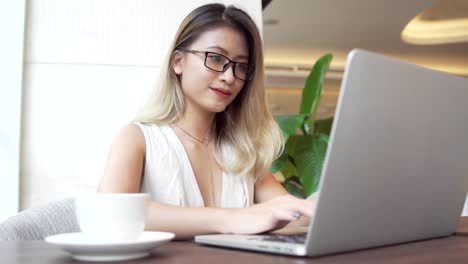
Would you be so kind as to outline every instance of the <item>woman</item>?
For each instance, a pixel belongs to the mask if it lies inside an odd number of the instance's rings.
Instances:
[[[134,123],[123,127],[112,144],[105,173],[99,187],[99,192],[147,192],[152,196],[146,229],[174,232],[178,238],[187,238],[206,233],[229,233],[250,234],[279,229],[289,223],[297,224],[312,214],[314,202],[291,197],[269,172],[270,165],[281,150],[282,134],[267,108],[263,83],[263,57],[261,39],[256,25],[244,11],[231,6],[227,7],[221,4],[209,4],[200,7],[189,14],[182,23],[171,46],[166,60],[162,67],[161,79],[148,103],[138,115]]]

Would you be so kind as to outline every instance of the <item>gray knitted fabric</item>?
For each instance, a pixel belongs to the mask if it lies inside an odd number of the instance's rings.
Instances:
[[[45,206],[25,210],[9,218],[0,224],[0,240],[42,240],[48,236],[57,234],[75,232],[80,232],[75,213],[74,199],[70,198],[49,203]]]

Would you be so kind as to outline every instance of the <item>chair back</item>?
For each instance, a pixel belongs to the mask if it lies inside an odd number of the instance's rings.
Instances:
[[[44,206],[25,210],[9,218],[0,224],[0,240],[42,240],[48,236],[58,234],[65,233],[78,232],[80,231],[75,212],[75,204],[73,198],[69,198],[52,202]]]

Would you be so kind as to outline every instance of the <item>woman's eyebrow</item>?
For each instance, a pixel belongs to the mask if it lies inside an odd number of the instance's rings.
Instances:
[[[230,53],[225,49],[219,46],[209,46],[211,47],[207,47],[207,49],[216,49],[225,54],[226,55]],[[238,56],[237,56],[233,59],[246,59],[250,58],[246,55],[240,55]]]

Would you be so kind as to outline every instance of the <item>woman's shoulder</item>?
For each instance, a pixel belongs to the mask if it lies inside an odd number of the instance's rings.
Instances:
[[[166,128],[170,126],[167,124],[146,123],[140,122],[136,122],[128,125],[132,125],[140,130],[144,133],[148,131],[158,131],[166,129]]]
[[[131,123],[127,124],[120,128],[113,142],[113,145],[117,145],[121,147],[126,149],[131,148],[135,150],[145,151],[145,139],[144,134],[141,128],[137,124]]]
[[[123,126],[119,129],[112,143],[112,150],[121,151],[127,152],[133,155],[146,155],[148,151],[154,151],[155,144],[160,147],[165,145],[160,144],[164,139],[166,131],[169,126],[167,125],[162,125],[136,122],[134,123],[130,123]]]
[[[147,140],[151,141],[162,137],[166,137],[170,132],[170,128],[168,124],[145,123],[140,122],[136,122],[132,124],[129,125],[133,125],[131,129],[131,130],[135,129],[135,128],[139,130],[141,135]]]
[[[137,123],[129,123],[131,124],[127,124],[120,128],[120,129],[118,132],[118,137],[133,139],[136,139],[144,137],[143,132]]]
[[[143,123],[139,122],[135,122],[127,125],[122,128],[122,134],[124,134],[127,139],[132,140],[138,141],[137,144],[141,146],[141,149],[145,149],[145,152],[156,148],[160,149],[164,149],[174,141],[172,133],[172,130],[168,124]]]

